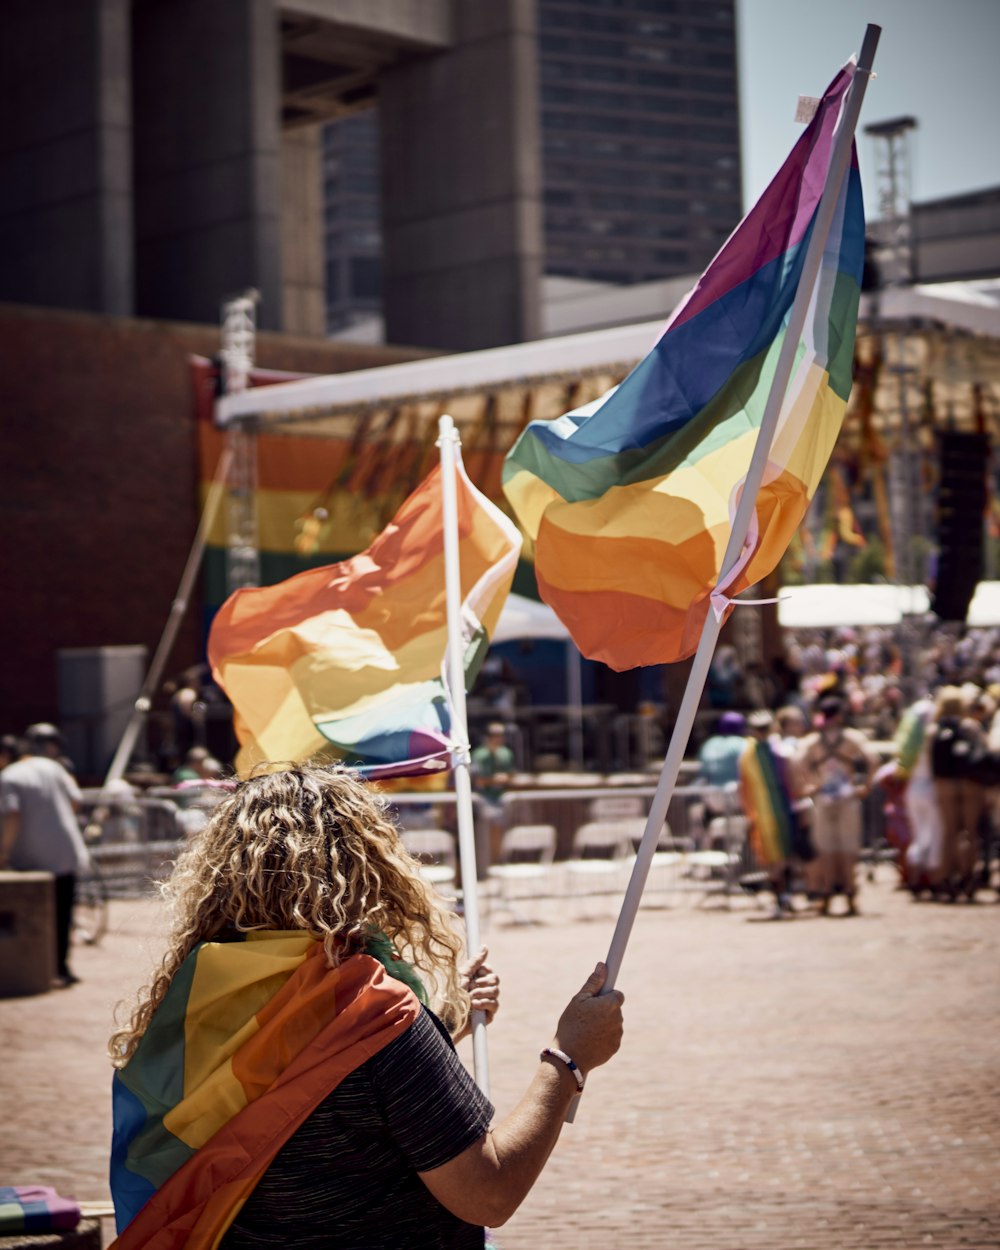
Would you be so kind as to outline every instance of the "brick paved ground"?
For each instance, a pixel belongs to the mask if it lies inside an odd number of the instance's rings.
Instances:
[[[652,1248],[659,1250],[869,1250],[1000,1246],[1000,907],[984,892],[977,907],[916,904],[893,889],[890,869],[862,894],[863,915],[856,919],[806,917],[772,924],[749,902],[698,908],[690,898],[640,914],[620,983],[627,993],[625,1046],[616,1061],[593,1076],[575,1124],[567,1127],[541,1182],[499,1238],[504,1250]],[[81,986],[37,998],[0,1002],[1,1183],[41,1182],[89,1200],[105,1196],[109,1072],[102,1054],[113,1003],[143,976],[161,919],[156,903],[114,904],[113,931],[102,947],[77,952]],[[494,1099],[501,1113],[515,1102],[564,1002],[607,948],[611,916],[578,921],[563,903],[546,905],[551,921],[543,926],[488,925],[494,960],[504,979],[504,1006],[490,1034]]]

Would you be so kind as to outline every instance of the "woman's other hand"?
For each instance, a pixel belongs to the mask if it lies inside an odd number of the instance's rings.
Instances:
[[[500,980],[498,974],[487,962],[488,950],[483,946],[476,956],[460,965],[459,972],[463,987],[470,993],[470,1011],[483,1011],[488,1026],[500,1007]],[[459,1033],[455,1034],[453,1040],[457,1042],[471,1032],[471,1019]]]

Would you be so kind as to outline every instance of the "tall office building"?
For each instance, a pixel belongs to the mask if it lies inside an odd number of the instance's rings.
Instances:
[[[741,178],[734,0],[538,0],[540,89],[542,107],[545,273],[627,284],[700,271],[732,230],[741,214]]]
[[[544,273],[625,285],[701,270],[722,244],[741,216],[741,169],[734,0],[537,0],[538,49],[544,198]],[[325,130],[328,327],[335,333],[372,314],[377,303],[379,249],[373,224],[378,216],[376,121],[369,113],[335,122]]]
[[[327,330],[332,333],[345,330],[360,319],[368,319],[382,313],[381,260],[382,243],[379,214],[378,139],[378,114],[374,108],[336,121],[323,130],[323,169],[325,236],[325,267]]]

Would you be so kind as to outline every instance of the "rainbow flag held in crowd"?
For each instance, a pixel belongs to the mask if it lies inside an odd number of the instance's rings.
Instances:
[[[341,760],[377,775],[408,770],[415,773],[446,767],[452,728],[444,672],[448,640],[440,469],[438,465],[403,504],[392,521],[365,552],[331,566],[308,570],[274,586],[239,590],[226,601],[214,619],[207,649],[215,678],[231,700],[241,749],[236,765],[241,774],[264,761]],[[467,685],[475,679],[510,588],[522,541],[514,524],[472,484],[459,460],[456,468],[464,659]]]
[[[114,1076],[111,1181],[119,1237],[114,1250],[208,1250],[216,1245],[282,1145],[346,1076],[404,1032],[418,1016],[419,1000],[410,988],[387,973],[380,959],[361,953],[330,969],[321,942],[302,932],[250,932],[237,942],[201,942],[181,965],[130,1061]]]
[[[740,789],[744,807],[750,823],[750,839],[758,862],[766,866],[780,864],[800,852],[800,835],[792,804],[787,761],[767,743],[749,740],[739,760]]]
[[[620,385],[595,402],[549,422],[531,422],[504,463],[504,490],[525,532],[534,542],[535,571],[541,596],[556,611],[584,654],[619,670],[682,659],[695,651],[717,582],[741,485],[747,474],[831,159],[834,132],[855,68],[852,62],[837,75],[779,173],[672,317],[658,343]],[[802,520],[835,444],[851,389],[854,340],[864,254],[864,215],[856,154],[843,185],[756,507],[757,540],[751,558],[725,593],[734,595],[772,572]]]

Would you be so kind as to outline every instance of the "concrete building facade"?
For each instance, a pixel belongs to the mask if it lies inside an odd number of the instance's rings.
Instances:
[[[249,0],[52,0],[44,5],[12,0],[4,6],[0,93],[6,123],[0,137],[0,301],[106,313],[215,323],[222,300],[249,287],[260,291],[260,326],[323,335],[319,125],[381,100],[382,182],[391,209],[384,214],[386,308],[391,336],[397,341],[459,349],[529,339],[537,328],[540,234],[534,0]]]
[[[915,272],[914,277],[917,282],[938,282],[1000,276],[1000,186],[978,191],[914,204],[912,208],[912,226]]]
[[[545,274],[627,285],[701,271],[741,218],[741,164],[734,0],[620,0],[612,6],[587,0],[538,0],[545,215]]]
[[[622,286],[700,272],[741,217],[741,165],[734,1],[704,4],[696,0],[536,0],[535,49],[521,45],[522,80],[535,58],[538,83],[524,82],[519,92],[527,108],[536,101],[537,119],[522,117],[516,131],[519,143],[540,142],[539,167],[525,163],[521,205],[534,213],[531,183],[539,177],[542,197],[541,238],[536,241],[532,220],[523,221],[523,237],[541,248],[541,275]],[[379,144],[379,114],[388,104],[382,91],[371,113],[331,123],[324,130],[328,326],[338,334],[377,318],[382,297],[380,207],[391,238],[400,208],[397,159],[383,146],[384,188],[372,161]],[[386,323],[367,332],[392,342],[398,323],[390,312]],[[442,165],[435,180],[447,183],[461,166],[453,158]],[[396,307],[398,290],[390,277],[385,286],[386,308]],[[392,275],[398,263],[388,254],[387,273]]]

